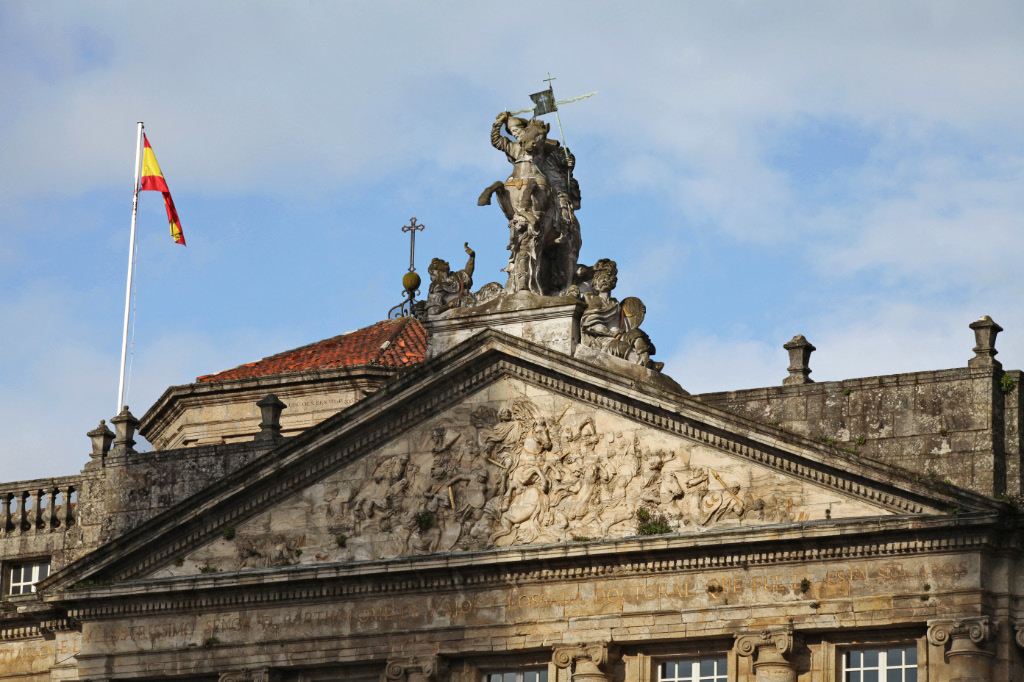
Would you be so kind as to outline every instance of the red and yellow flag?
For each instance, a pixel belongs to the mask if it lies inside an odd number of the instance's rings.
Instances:
[[[170,226],[171,235],[176,243],[185,245],[185,241],[178,216],[165,179],[147,137],[144,134],[144,146],[140,190],[158,191],[162,192]]]

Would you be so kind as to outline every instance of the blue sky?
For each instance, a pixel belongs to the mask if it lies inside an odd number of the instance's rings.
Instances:
[[[1024,312],[1018,275],[1024,256],[1024,6],[1017,2],[657,2],[485,3],[289,2],[70,3],[0,3],[0,349],[0,481],[76,473],[88,459],[86,431],[115,414],[136,124],[142,119],[178,206],[188,247],[172,244],[159,194],[141,195],[135,354],[128,402],[139,417],[167,386],[373,323],[398,301],[409,248],[401,228],[412,215],[428,226],[418,239],[418,269],[436,255],[461,263],[464,240],[478,251],[476,282],[502,281],[507,230],[497,207],[476,207],[479,191],[508,172],[507,161],[487,143],[491,121],[500,110],[524,108],[550,70],[560,99],[596,90],[601,93],[560,112],[582,187],[583,262],[609,256],[620,262],[619,297],[638,295],[649,305],[646,325],[668,372],[691,392],[775,385],[787,374],[783,343],[802,332],[816,345],[812,377],[821,380],[963,366],[972,354],[971,320],[989,313],[1007,330],[997,342],[1005,367],[1024,365]]]

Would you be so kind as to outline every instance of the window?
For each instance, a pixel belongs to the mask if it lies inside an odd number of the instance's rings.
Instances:
[[[659,667],[659,682],[727,682],[727,661],[725,657],[714,658],[687,659],[662,663]]]
[[[843,657],[843,682],[917,682],[917,646],[906,646],[893,648],[877,648],[847,651]]]
[[[547,670],[525,670],[521,671],[514,671],[490,673],[484,675],[484,682],[547,682],[548,678]]]
[[[35,592],[35,584],[48,576],[51,562],[47,559],[39,561],[12,565],[10,569],[7,593],[11,595],[26,594]]]

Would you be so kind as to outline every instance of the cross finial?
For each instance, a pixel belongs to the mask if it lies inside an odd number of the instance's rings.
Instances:
[[[549,87],[550,89],[551,87],[551,81],[556,80],[556,78],[550,76],[550,72],[547,72],[548,78],[542,80],[548,83]]]
[[[426,226],[422,224],[417,224],[417,217],[412,217],[409,225],[404,226],[401,228],[403,232],[410,232],[410,265],[408,271],[413,273],[415,270],[414,262],[415,242],[415,235],[417,231],[422,231]]]

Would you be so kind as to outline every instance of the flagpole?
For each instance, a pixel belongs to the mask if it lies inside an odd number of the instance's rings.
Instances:
[[[115,414],[119,414],[123,408],[125,373],[130,307],[133,279],[137,211],[140,175],[140,166],[142,147],[143,122],[139,120],[137,131],[137,145],[134,178],[134,187],[129,250],[129,254],[123,332],[117,405]]]

